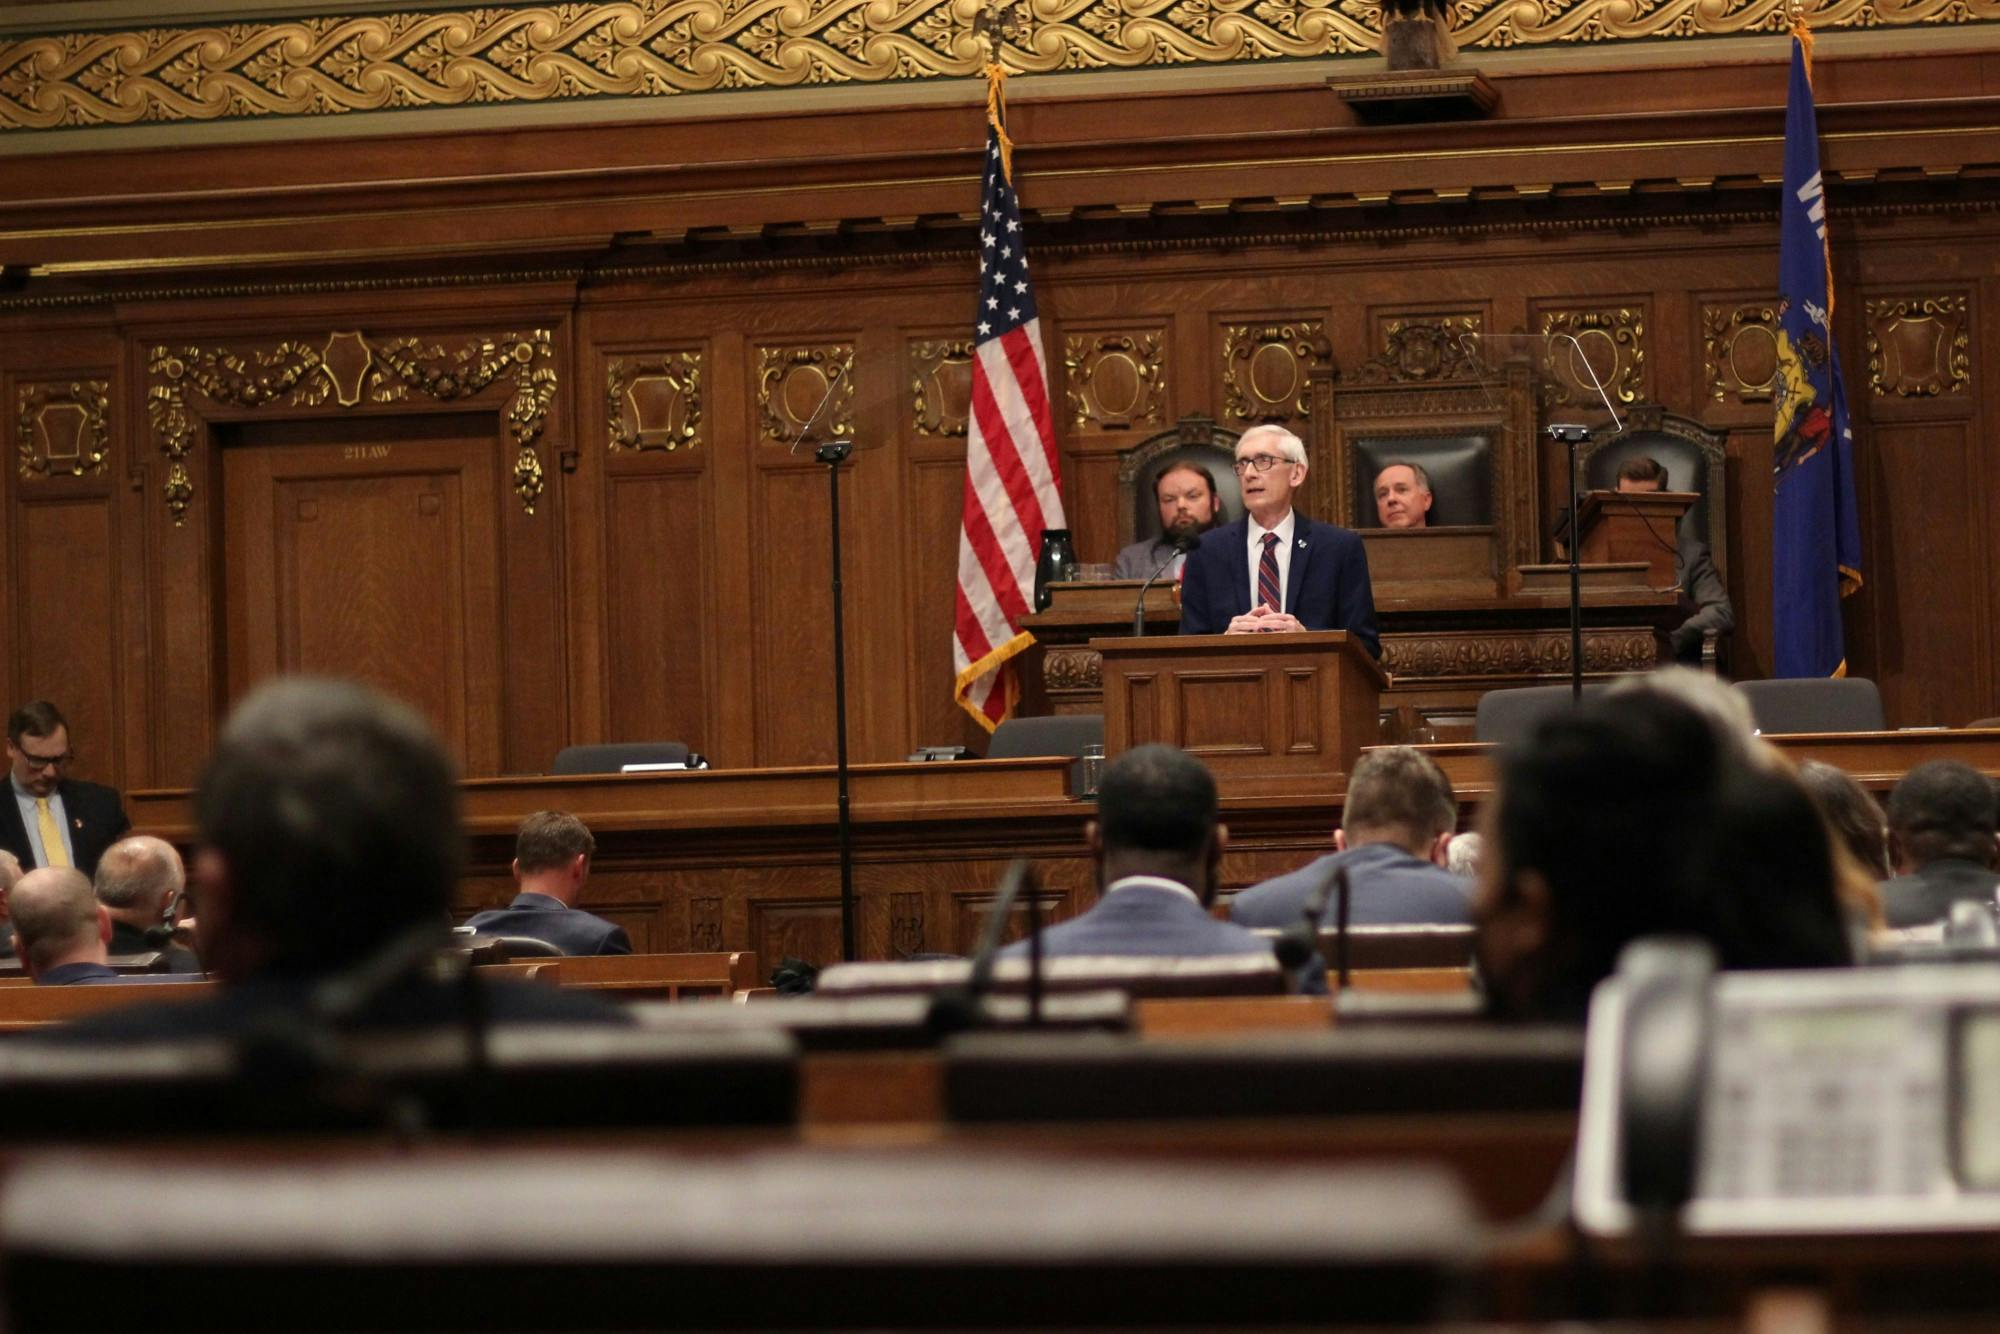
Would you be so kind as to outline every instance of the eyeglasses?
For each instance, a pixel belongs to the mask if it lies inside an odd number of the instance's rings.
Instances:
[[[66,768],[74,756],[73,751],[66,751],[57,755],[41,756],[17,747],[17,751],[25,767],[31,772],[52,768],[59,769]]]
[[[1267,454],[1259,454],[1252,457],[1235,459],[1232,466],[1235,473],[1240,476],[1252,470],[1260,474],[1269,472],[1272,468],[1290,462],[1283,458]]]

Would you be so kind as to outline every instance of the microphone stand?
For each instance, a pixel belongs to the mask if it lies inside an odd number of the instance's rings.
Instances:
[[[1584,425],[1551,423],[1546,429],[1551,439],[1566,446],[1569,488],[1568,541],[1570,672],[1573,703],[1580,704],[1583,686],[1582,632],[1578,447],[1590,439],[1590,429]],[[1614,430],[1622,430],[1622,424],[1603,384],[1576,337],[1571,333],[1486,335],[1467,332],[1460,343],[1471,351],[1471,340],[1493,336],[1567,342],[1610,417]]]
[[[847,711],[846,707],[842,545],[839,494],[839,470],[852,454],[852,441],[832,440],[815,445],[814,461],[826,466],[829,487],[831,584],[836,747],[837,828],[837,856],[839,868],[842,960],[853,963],[857,956]],[[811,437],[813,427],[830,402],[846,367],[835,363],[824,397],[801,429],[792,451]]]
[[[1042,991],[1040,925],[1036,883],[1030,862],[1024,858],[1011,863],[1002,878],[964,986],[939,992],[933,996],[926,1015],[926,1029],[940,1037],[978,1027],[981,1021],[981,1007],[992,986],[992,974],[1014,903],[1026,892],[1031,930],[1029,950],[1029,1015],[1031,1023],[1040,1025]]]
[[[1181,538],[1172,542],[1173,552],[1165,561],[1159,564],[1143,583],[1136,600],[1133,617],[1133,638],[1144,637],[1146,632],[1145,597],[1153,585],[1173,562],[1175,558],[1189,552],[1199,542]]]

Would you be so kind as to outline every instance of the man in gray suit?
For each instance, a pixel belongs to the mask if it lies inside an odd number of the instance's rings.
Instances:
[[[1443,869],[1458,814],[1455,793],[1442,771],[1427,757],[1412,748],[1397,746],[1368,752],[1355,767],[1334,839],[1335,853],[1237,894],[1230,907],[1233,921],[1252,928],[1283,928],[1298,923],[1312,890],[1336,863],[1348,870],[1351,895],[1350,921],[1357,924],[1469,923],[1470,887]],[[1325,920],[1332,921],[1331,902]]]
[[[1699,665],[1706,633],[1728,634],[1734,627],[1733,606],[1707,544],[1689,531],[1676,535],[1676,562],[1680,608],[1685,618],[1668,637],[1676,661]],[[1664,491],[1668,484],[1667,469],[1656,460],[1642,455],[1627,459],[1619,468],[1615,489],[1624,492]]]
[[[1191,539],[1216,527],[1224,518],[1212,473],[1204,466],[1191,462],[1180,462],[1166,469],[1155,480],[1154,486],[1162,530],[1154,539],[1135,542],[1120,550],[1114,561],[1113,578],[1143,580],[1164,568],[1166,578],[1176,577],[1185,556],[1175,542]]]
[[[586,883],[595,846],[590,829],[574,815],[557,811],[539,811],[526,818],[519,827],[513,871],[519,891],[507,908],[480,912],[467,923],[481,934],[528,937],[546,941],[572,956],[632,953],[625,929],[576,907]]]
[[[1879,886],[1886,924],[1893,928],[1925,925],[1948,917],[1956,901],[1974,901],[1993,909],[2000,878],[1995,872],[1995,790],[1984,776],[1962,763],[1932,760],[1909,771],[1891,792],[1887,807],[1892,860],[1899,874]]]

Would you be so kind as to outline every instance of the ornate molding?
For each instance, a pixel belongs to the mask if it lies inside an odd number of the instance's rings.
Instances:
[[[1967,299],[1963,294],[1926,298],[1871,299],[1866,302],[1866,345],[1870,390],[1875,397],[1915,398],[1965,394],[1971,383],[1970,337]]]
[[[110,450],[110,433],[106,418],[109,402],[109,381],[83,380],[21,382],[17,387],[17,457],[19,474],[23,481],[38,477],[104,475]]]
[[[1507,636],[1478,631],[1407,634],[1388,633],[1383,636],[1384,664],[1400,686],[1418,678],[1459,681],[1475,678],[1554,676],[1568,674],[1570,663],[1568,632],[1551,630]],[[1658,663],[1657,641],[1651,629],[1586,630],[1583,644],[1584,668],[1589,674],[1648,670]]]
[[[1462,314],[1433,317],[1398,317],[1382,325],[1383,352],[1340,377],[1345,384],[1396,384],[1480,378],[1490,373],[1465,335],[1483,333],[1483,315]]]
[[[697,897],[689,900],[689,950],[696,952],[720,952],[723,948],[722,913],[722,899],[718,897]]]
[[[1226,419],[1241,422],[1289,422],[1310,417],[1311,405],[1308,379],[1312,370],[1331,363],[1331,349],[1325,337],[1323,320],[1302,318],[1265,323],[1225,324],[1221,354]]]
[[[691,450],[701,445],[703,349],[693,348],[613,358],[606,369],[606,399],[608,446],[611,452],[657,450],[674,451],[684,446]]]
[[[1166,340],[1163,329],[1129,331],[1066,333],[1064,341],[1066,394],[1075,430],[1121,430],[1136,426],[1164,425]]]
[[[216,24],[184,22],[121,30],[58,31],[0,42],[0,132],[192,121],[329,117],[357,112],[669,97],[762,88],[910,83],[978,75],[986,44],[974,31],[978,0],[917,0],[897,8],[856,0],[805,0],[779,7],[740,0],[628,0],[609,4],[513,4]],[[1371,56],[1381,49],[1381,10],[1344,0],[1054,0],[997,29],[1000,62],[1012,72],[1039,73]],[[1528,7],[1505,0],[1460,0],[1447,11],[1459,50],[1553,47],[1783,33],[1787,14],[1782,0],[1658,0],[1550,0]],[[2000,21],[2000,0],[1830,0],[1813,11],[1814,28],[1945,27]]]
[[[763,438],[780,443],[792,443],[810,423],[819,437],[851,439],[854,431],[853,404],[855,397],[852,342],[815,345],[760,346],[758,350],[758,407]]]
[[[1777,375],[1777,312],[1773,300],[1702,305],[1703,349],[1709,395],[1712,400],[1756,404],[1772,401]]]
[[[1095,692],[1102,689],[1102,659],[1099,653],[1086,647],[1066,647],[1047,645],[1043,659],[1043,679],[1045,688],[1051,691],[1068,692],[1082,691]]]
[[[924,895],[918,892],[899,892],[890,894],[891,922],[891,952],[893,958],[904,959],[925,951]]]
[[[1642,305],[1621,305],[1598,308],[1543,309],[1538,312],[1538,329],[1541,334],[1569,334],[1577,342],[1550,340],[1545,346],[1542,360],[1544,401],[1549,406],[1577,404],[1587,407],[1600,402],[1589,373],[1594,369],[1606,392],[1618,403],[1636,403],[1644,397],[1644,370],[1647,315]],[[1581,362],[1589,358],[1588,370]]]
[[[909,342],[912,402],[912,428],[916,434],[937,437],[965,437],[968,433],[972,366],[974,351],[972,340],[961,338],[923,338]]]
[[[513,386],[505,421],[518,450],[513,471],[514,490],[531,516],[544,487],[544,472],[537,448],[558,383],[549,330],[471,338],[452,349],[414,337],[375,339],[354,331],[331,332],[319,346],[296,338],[265,346],[153,346],[148,355],[148,419],[155,442],[169,464],[163,494],[176,527],[184,523],[194,491],[187,463],[198,437],[199,416],[189,402],[190,394],[232,411],[257,411],[275,404],[293,408],[317,408],[332,403],[344,409],[401,402],[414,391],[441,403],[473,398],[499,383]]]

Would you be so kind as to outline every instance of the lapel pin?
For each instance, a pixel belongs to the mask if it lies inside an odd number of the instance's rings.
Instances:
[[[73,818],[73,827],[79,830],[83,828],[83,821],[79,818]]]
[[[1296,539],[1296,545],[1298,549],[1303,550],[1307,548],[1307,540],[1301,537],[1301,538]]]

